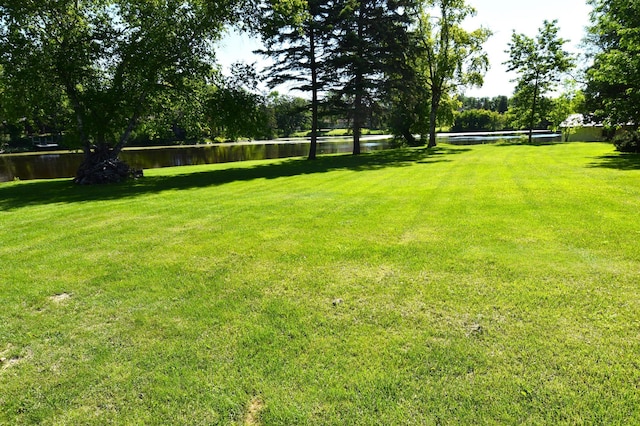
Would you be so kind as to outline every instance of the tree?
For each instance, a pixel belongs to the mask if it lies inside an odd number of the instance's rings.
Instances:
[[[69,125],[72,121],[72,112],[68,104],[64,99],[60,90],[47,90],[46,85],[38,86],[34,81],[46,81],[46,70],[35,70],[31,73],[26,73],[4,61],[2,50],[4,40],[0,39],[0,99],[0,108],[3,116],[1,120],[7,128],[10,134],[10,140],[15,141],[31,133],[41,133],[48,129],[58,129]],[[21,77],[26,77],[21,81],[17,81],[12,78],[17,73],[21,73]],[[3,62],[9,71],[2,72]],[[0,35],[2,30],[0,25]]]
[[[515,100],[520,106],[522,111],[528,113],[529,144],[531,143],[533,130],[535,123],[543,118],[541,104],[545,94],[555,88],[561,77],[562,73],[567,72],[575,66],[574,59],[562,48],[567,41],[558,37],[557,19],[550,22],[545,20],[543,26],[539,30],[538,36],[534,39],[522,34],[513,33],[509,48],[510,59],[504,63],[508,66],[508,71],[514,71],[520,75],[517,81],[516,91],[514,95]]]
[[[508,97],[506,96],[499,96],[492,99],[492,105],[491,110],[503,114],[508,110]]]
[[[463,111],[456,116],[454,125],[451,130],[455,132],[472,131],[493,131],[502,130],[504,127],[504,116],[495,111],[491,111],[483,109],[471,109]]]
[[[571,115],[583,110],[584,108],[585,97],[583,92],[577,88],[575,82],[571,80],[565,81],[565,86],[563,92],[558,96],[551,100],[551,109],[548,115],[551,130],[556,131],[559,129],[561,124],[567,120]],[[572,129],[565,129],[566,133],[570,132]],[[565,138],[566,140],[570,134],[565,134]]]
[[[211,133],[215,136],[234,141],[243,136],[258,139],[267,139],[272,137],[272,131],[267,112],[266,98],[257,92],[258,78],[253,66],[240,63],[232,65],[232,75],[228,77],[219,77],[216,82],[208,87],[209,92],[205,99],[205,115],[210,126]]]
[[[297,131],[306,130],[310,129],[312,121],[308,109],[308,101],[302,98],[283,95],[273,92],[268,96],[268,107],[271,109],[278,135],[283,136],[289,136]]]
[[[388,88],[389,116],[388,123],[390,131],[397,137],[401,137],[408,146],[417,146],[423,144],[429,129],[429,102],[431,94],[428,88],[425,67],[426,62],[420,50],[416,32],[410,31],[408,35],[408,42],[405,51],[405,66],[399,68],[389,75]],[[420,139],[416,139],[415,135],[420,135]]]
[[[43,108],[50,111],[69,106],[75,124],[75,135],[86,156],[76,178],[77,183],[91,183],[119,180],[129,173],[129,168],[116,160],[142,118],[152,114],[153,99],[159,95],[185,89],[185,79],[207,75],[211,68],[211,41],[219,36],[225,24],[232,20],[237,10],[234,0],[211,2],[203,0],[160,0],[152,1],[116,0],[64,0],[41,2],[17,0],[0,0],[0,62],[5,68],[4,80],[10,91],[13,104],[25,109],[28,103],[19,101],[21,95],[33,101],[48,102]]]
[[[476,98],[478,97],[470,97],[462,95],[457,98],[462,104],[462,110],[480,109],[497,112],[501,114],[505,113],[508,109],[508,96],[497,96],[492,98],[486,97]]]
[[[598,118],[613,126],[631,124],[636,127],[640,125],[640,30],[640,3],[635,0],[589,0],[594,9],[591,15],[592,25],[589,29],[588,41],[594,46],[593,64],[587,71],[587,84],[586,88],[587,106]]]
[[[272,88],[280,84],[288,82],[294,82],[298,84],[294,89],[311,92],[311,140],[308,158],[312,160],[316,158],[319,116],[319,93],[325,85],[323,69],[324,59],[324,48],[326,43],[328,31],[326,27],[327,2],[323,0],[268,0],[262,7],[263,12],[260,21],[260,33],[266,46],[260,53],[270,56],[276,60],[269,70],[270,85]]]
[[[545,96],[537,96],[535,104],[535,110],[532,112],[532,107],[535,89],[533,85],[522,84],[518,84],[515,89],[514,93],[510,100],[509,108],[506,114],[509,127],[515,129],[546,129],[549,124],[548,120],[548,116],[552,108],[552,102],[550,98]]]
[[[333,103],[336,107],[344,109],[352,121],[353,145],[353,155],[360,154],[360,135],[368,112],[385,91],[389,76],[398,72],[406,63],[405,53],[409,45],[408,32],[411,23],[411,19],[408,12],[416,6],[413,0],[335,0],[328,19],[332,29],[332,38],[327,65],[333,73]]]
[[[391,81],[389,94],[390,110],[388,124],[390,131],[397,137],[401,137],[408,146],[417,146],[424,143],[424,135],[428,135],[429,123],[429,104],[430,94],[423,79],[423,74],[418,72],[414,63],[404,75],[399,75]],[[416,139],[415,134],[422,136],[420,140]]]
[[[426,87],[430,94],[429,117],[429,140],[428,147],[436,146],[436,130],[438,117],[443,115],[441,107],[445,100],[452,98],[459,86],[482,86],[483,76],[488,67],[488,58],[481,48],[491,35],[489,29],[481,28],[468,32],[462,27],[462,23],[466,18],[475,14],[475,9],[467,5],[464,0],[425,0],[422,11],[418,14],[417,31],[417,39],[422,59],[416,63],[424,75]],[[430,8],[436,8],[435,13],[429,13]]]

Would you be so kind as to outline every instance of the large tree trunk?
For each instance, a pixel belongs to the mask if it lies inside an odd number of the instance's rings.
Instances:
[[[101,143],[91,149],[88,140],[85,141],[85,157],[76,174],[74,182],[78,184],[85,185],[113,183],[119,182],[131,178],[138,178],[143,176],[142,170],[137,170],[133,169],[127,164],[118,158],[122,150],[128,141],[136,125],[138,118],[139,108],[130,117],[127,127],[120,138],[117,144],[112,148],[106,143]],[[140,103],[145,99],[144,94],[140,97]]]
[[[419,146],[418,142],[413,134],[408,127],[401,132],[403,137],[408,145],[411,146]]]
[[[431,104],[429,124],[429,139],[428,148],[432,148],[437,145],[436,138],[437,115],[439,107],[440,100],[440,96],[435,93],[432,96],[432,100]]]
[[[128,165],[117,158],[123,146],[119,146],[116,152],[106,143],[99,144],[98,146],[92,147],[90,142],[84,131],[84,122],[78,103],[76,110],[77,122],[77,126],[82,142],[84,155],[84,159],[77,171],[74,180],[75,183],[83,185],[110,183],[119,182],[126,179],[131,176],[142,176],[142,171],[133,172]]]
[[[360,142],[362,123],[361,125],[362,107],[362,93],[356,93],[355,100],[353,122],[352,130],[353,132],[353,155],[361,155],[361,150]]]
[[[312,126],[311,135],[310,148],[308,158],[310,160],[315,160],[317,157],[317,149],[318,127],[318,109],[317,90],[314,88],[312,96]]]
[[[85,185],[113,183],[120,182],[129,178],[135,178],[142,177],[142,170],[134,170],[127,164],[118,158],[118,150],[117,152],[106,144],[101,144],[90,151],[77,171],[74,182],[78,184]]]
[[[355,95],[353,113],[353,155],[361,155],[360,139],[362,126],[363,112],[362,114],[363,105],[364,83],[364,72],[362,68],[361,60],[364,56],[363,47],[364,30],[365,2],[361,0],[357,20],[357,35],[358,39],[357,50],[357,55],[354,80],[355,88]]]
[[[534,87],[533,99],[530,118],[529,123],[529,127],[528,142],[531,146],[532,142],[533,129],[535,122],[535,117],[537,106],[537,99],[539,87],[538,80],[538,74],[536,74],[535,86]]]
[[[315,55],[315,34],[312,21],[309,32],[310,50],[310,56],[311,80],[312,99],[311,103],[312,111],[312,119],[311,140],[308,160],[315,160],[317,153],[318,118],[318,73]]]
[[[436,146],[437,145],[436,138],[436,112],[432,110],[432,112],[430,112],[429,137],[428,148],[432,148]]]

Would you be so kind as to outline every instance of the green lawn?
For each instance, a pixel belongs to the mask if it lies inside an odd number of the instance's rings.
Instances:
[[[610,145],[573,143],[542,146],[492,145],[387,151],[360,156],[329,156],[312,163],[301,159],[148,170],[143,180],[112,186],[79,188],[66,180],[0,183],[0,424],[250,424],[277,425],[640,424],[640,157],[617,154]]]
[[[352,135],[352,129],[346,128],[340,128],[336,129],[332,129],[327,131],[323,130],[319,132],[319,136],[347,137]],[[361,131],[361,135],[382,135],[389,134],[389,130],[375,130],[364,128]],[[311,131],[300,131],[290,135],[293,137],[311,137]]]

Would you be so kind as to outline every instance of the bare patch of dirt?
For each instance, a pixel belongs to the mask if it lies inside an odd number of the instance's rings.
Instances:
[[[260,413],[264,407],[264,403],[260,397],[257,396],[252,399],[250,403],[246,414],[244,420],[243,424],[246,426],[258,426],[261,424],[259,419]]]
[[[2,367],[2,369],[7,369],[18,363],[23,359],[19,357],[13,357],[9,359],[5,358],[0,358],[0,364]]]
[[[0,352],[0,370],[5,370],[10,368],[21,362],[31,355],[31,351],[27,351],[26,354],[16,355],[14,348],[10,343],[4,351]]]
[[[55,303],[61,303],[71,298],[71,294],[67,293],[62,293],[49,297],[49,299]]]

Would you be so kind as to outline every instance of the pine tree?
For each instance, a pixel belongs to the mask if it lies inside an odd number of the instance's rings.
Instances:
[[[408,11],[414,8],[412,0],[336,0],[331,7],[328,22],[332,29],[332,40],[328,62],[328,66],[333,74],[334,104],[344,107],[352,121],[353,143],[353,154],[357,155],[361,153],[360,142],[361,130],[364,124],[367,108],[374,104],[385,91],[390,75],[397,73],[400,68],[405,66],[405,52],[408,45],[408,32],[411,21]]]
[[[325,48],[327,41],[326,19],[328,4],[326,0],[269,0],[263,7],[263,14],[260,20],[260,33],[267,48],[258,52],[273,58],[275,64],[268,69],[269,84],[273,87],[283,83],[292,82],[296,84],[295,89],[306,92],[311,92],[311,105],[312,116],[311,143],[308,157],[311,161],[316,158],[319,116],[319,94],[325,85],[324,76],[324,64]]]

